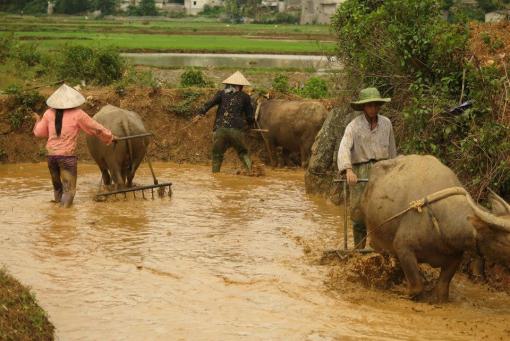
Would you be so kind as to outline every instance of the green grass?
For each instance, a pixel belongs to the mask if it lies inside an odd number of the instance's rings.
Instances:
[[[35,298],[31,292],[12,277],[6,273],[4,269],[0,269],[0,340],[53,340],[54,327],[48,320],[47,315],[43,309],[38,305]]]
[[[304,25],[280,24],[276,25],[270,24],[228,24],[202,18],[193,20],[188,18],[184,19],[160,20],[149,20],[127,18],[116,20],[86,20],[81,17],[66,16],[62,17],[0,16],[0,21],[4,30],[14,30],[13,28],[25,30],[61,30],[78,29],[88,31],[100,30],[104,29],[120,31],[127,31],[135,29],[170,32],[223,32],[226,34],[235,32],[247,34],[260,33],[266,33],[280,35],[319,35],[330,36],[329,26],[325,25]]]
[[[108,34],[104,33],[90,33],[86,35],[76,32],[23,32],[16,35],[26,41],[41,39],[38,43],[44,49],[55,49],[64,44],[77,44],[87,46],[112,46],[124,51],[172,51],[219,52],[264,53],[320,54],[332,52],[335,44],[328,42],[322,42],[307,40],[293,41],[256,38],[249,38],[241,36],[182,35],[160,35],[117,33]]]
[[[113,46],[125,51],[212,52],[253,53],[321,54],[333,52],[335,43],[327,25],[296,25],[228,24],[206,20],[197,21],[188,19],[167,21],[115,20],[86,20],[81,17],[28,17],[0,16],[0,31],[14,32],[25,40],[41,39],[40,46],[49,49],[54,49],[64,44],[78,44],[90,46]]]

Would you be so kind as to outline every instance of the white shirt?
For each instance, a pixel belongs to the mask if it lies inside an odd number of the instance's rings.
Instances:
[[[380,160],[393,158],[397,156],[393,130],[391,122],[387,117],[380,115],[377,116],[377,126],[371,131],[370,124],[363,113],[352,120],[347,126],[340,144],[337,161],[339,171],[352,168],[352,166],[358,163],[363,163],[372,160]]]

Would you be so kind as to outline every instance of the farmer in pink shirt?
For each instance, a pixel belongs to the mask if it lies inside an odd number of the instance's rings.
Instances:
[[[33,116],[36,121],[33,131],[35,136],[49,138],[46,147],[48,154],[47,161],[53,184],[55,202],[59,202],[64,207],[71,207],[76,191],[77,171],[77,159],[75,152],[79,130],[83,130],[87,134],[96,136],[108,146],[115,139],[110,131],[94,120],[78,107],[87,100],[75,89],[64,84],[59,88],[45,101],[50,108],[41,117],[34,112]]]

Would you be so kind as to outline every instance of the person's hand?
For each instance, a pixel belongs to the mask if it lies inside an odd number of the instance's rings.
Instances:
[[[112,135],[112,142],[114,142],[114,143],[118,141],[118,137],[116,135]]]
[[[34,112],[32,112],[32,117],[35,121],[39,121],[41,120],[41,116],[38,114]]]
[[[195,123],[199,121],[202,117],[202,115],[197,115],[193,117],[192,122],[193,123]]]
[[[346,171],[346,175],[347,183],[352,186],[356,184],[358,180],[357,175],[351,170],[353,169],[347,169]]]

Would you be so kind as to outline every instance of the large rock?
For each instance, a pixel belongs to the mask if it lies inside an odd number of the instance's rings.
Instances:
[[[334,108],[329,115],[315,139],[312,149],[312,153],[307,170],[305,174],[305,184],[307,193],[314,194],[320,194],[330,199],[335,203],[340,203],[341,199],[341,185],[332,183],[338,172],[336,162],[338,147],[346,127],[351,120],[359,114],[353,112],[349,104],[345,104],[338,108]]]

